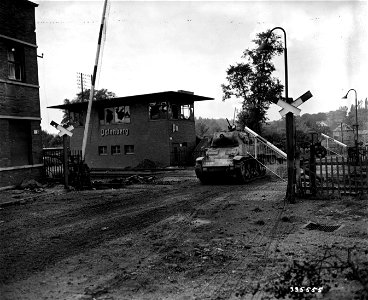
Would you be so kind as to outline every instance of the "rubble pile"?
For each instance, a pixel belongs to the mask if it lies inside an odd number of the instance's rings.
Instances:
[[[149,176],[131,175],[131,176],[124,178],[117,178],[106,181],[96,180],[92,182],[92,187],[97,189],[112,188],[114,187],[119,188],[129,185],[136,184],[145,184],[154,183],[157,177],[153,176]]]

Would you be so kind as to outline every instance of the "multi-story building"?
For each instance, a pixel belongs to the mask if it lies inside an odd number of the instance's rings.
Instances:
[[[38,5],[30,1],[24,0],[0,0],[0,7],[0,188],[19,184],[22,180],[30,178],[40,178],[42,167],[42,147],[40,121],[41,121],[40,110],[36,39],[35,26],[35,9]]]
[[[194,101],[213,100],[213,98],[195,95],[191,92],[181,91],[164,92],[123,97],[94,101],[91,110],[90,125],[87,143],[85,161],[90,168],[118,168],[135,167],[147,159],[153,162],[158,166],[164,166],[177,165],[189,158],[184,155],[189,155],[196,145],[196,140],[194,116]],[[81,150],[88,102],[74,103],[49,107],[67,110],[70,121],[75,128],[70,141],[70,150]]]

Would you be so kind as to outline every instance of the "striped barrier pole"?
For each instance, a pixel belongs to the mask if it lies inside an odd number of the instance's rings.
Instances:
[[[84,162],[85,156],[87,139],[89,127],[91,110],[92,102],[94,94],[95,83],[96,79],[97,70],[102,38],[104,24],[105,22],[105,18],[107,3],[108,0],[105,0],[104,3],[102,17],[98,41],[95,63],[93,73],[89,99],[87,113],[86,117],[86,121],[82,145],[82,159]]]

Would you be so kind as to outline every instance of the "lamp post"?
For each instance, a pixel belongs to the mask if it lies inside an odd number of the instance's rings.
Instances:
[[[355,111],[356,125],[355,123],[356,129],[356,136],[355,140],[356,154],[356,158],[357,162],[359,158],[358,141],[359,138],[358,133],[358,108],[357,97],[357,93],[355,89],[349,89],[345,96],[342,97],[342,99],[347,99],[348,95],[350,91],[354,91],[355,93]]]
[[[287,162],[288,178],[286,198],[288,202],[293,203],[295,202],[295,186],[296,182],[295,165],[295,134],[294,117],[293,113],[290,112],[286,114],[286,131],[287,153]],[[279,29],[283,31],[284,37],[284,53],[285,75],[285,97],[288,104],[292,103],[292,99],[289,99],[288,94],[288,69],[287,50],[287,46],[286,31],[281,27],[274,27],[269,33],[265,40],[260,46],[257,50],[263,50],[267,48],[267,42],[271,34],[274,30]]]

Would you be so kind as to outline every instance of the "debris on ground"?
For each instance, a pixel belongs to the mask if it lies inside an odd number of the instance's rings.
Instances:
[[[148,159],[145,159],[139,163],[135,168],[136,169],[156,169],[157,167],[156,163]]]
[[[107,181],[97,180],[93,181],[92,184],[93,188],[101,189],[108,188],[121,188],[127,185],[138,184],[146,184],[155,182],[156,177],[154,176],[148,176],[132,175],[126,178],[115,178]]]
[[[43,185],[37,181],[33,179],[26,179],[22,181],[22,182],[19,186],[19,188],[23,190],[27,189],[34,190],[42,189],[43,187]]]

